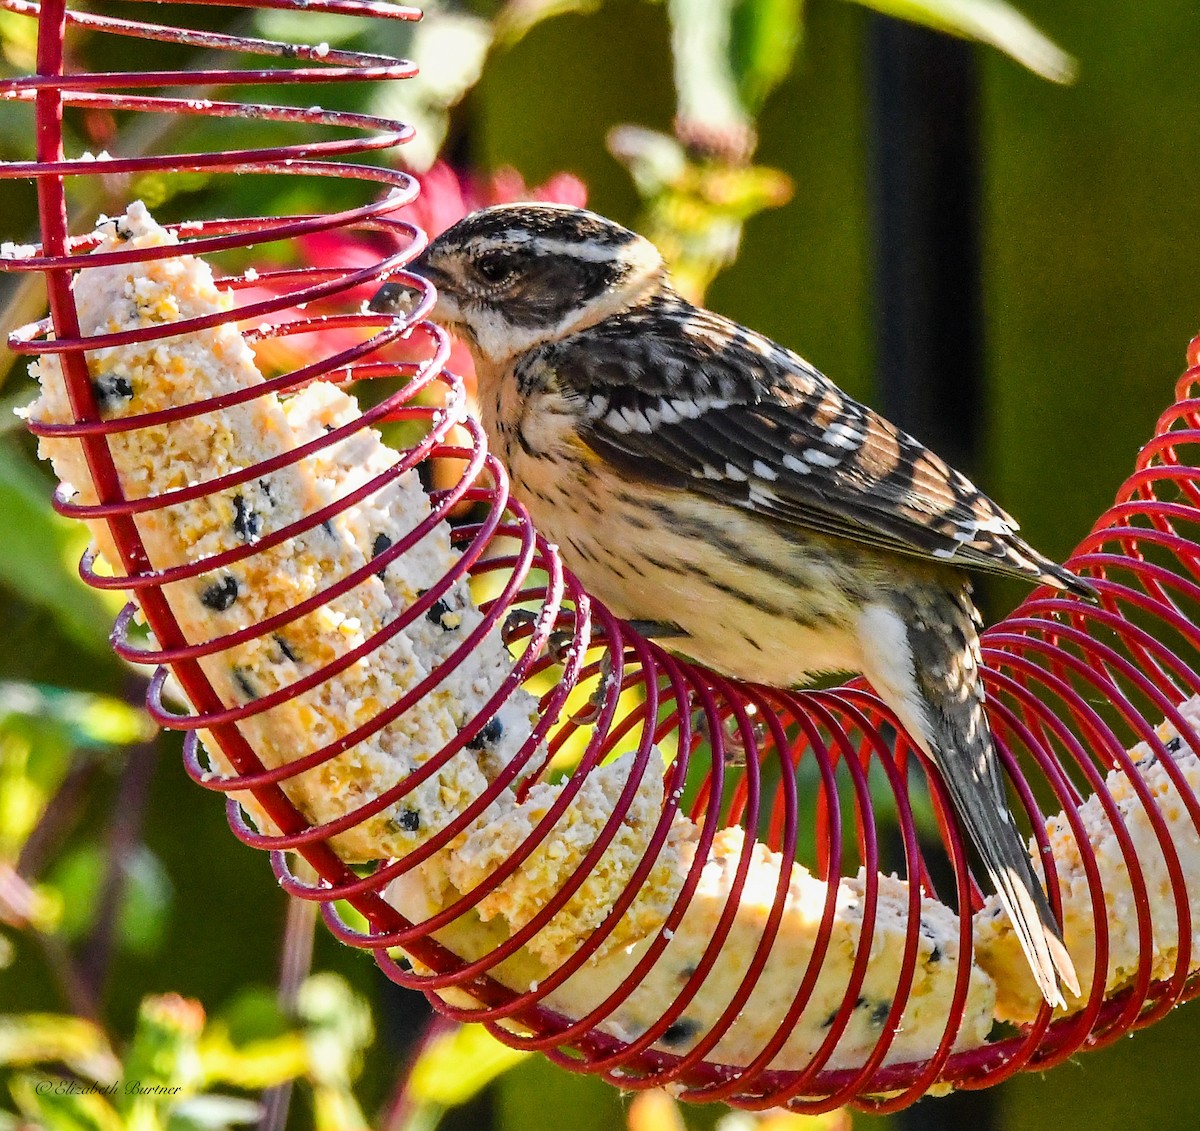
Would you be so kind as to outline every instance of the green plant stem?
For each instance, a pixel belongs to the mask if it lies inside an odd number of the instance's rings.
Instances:
[[[100,761],[77,753],[70,769],[46,805],[32,830],[21,847],[16,863],[16,871],[24,878],[34,881],[59,850],[66,839],[78,824],[101,768]]]
[[[74,1015],[90,1021],[104,1029],[99,1001],[93,991],[90,981],[84,976],[66,943],[57,935],[34,930],[33,936],[37,941],[61,991],[69,1010]]]

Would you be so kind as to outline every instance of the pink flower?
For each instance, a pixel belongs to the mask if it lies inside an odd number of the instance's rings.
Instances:
[[[582,207],[586,205],[587,189],[583,182],[573,174],[557,173],[542,185],[529,189],[518,170],[505,166],[484,179],[472,174],[460,174],[444,162],[439,161],[425,174],[419,178],[421,193],[404,217],[417,223],[432,237],[438,235],[464,216],[482,207],[525,200],[567,204]]]

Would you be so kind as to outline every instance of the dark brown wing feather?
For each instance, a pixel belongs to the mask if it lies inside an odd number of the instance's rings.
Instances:
[[[966,479],[920,443],[845,394],[794,353],[730,321],[669,296],[541,349],[536,361],[547,363],[563,386],[582,400],[587,415],[582,437],[594,450],[636,477],[703,493],[785,524],[967,568],[1017,576],[1090,595],[1090,586],[1038,553],[1017,535],[1017,523]]]

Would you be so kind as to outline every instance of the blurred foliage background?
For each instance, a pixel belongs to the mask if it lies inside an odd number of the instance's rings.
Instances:
[[[364,30],[352,22],[214,9],[202,18],[262,35],[416,55],[427,77],[385,89],[339,88],[326,101],[414,119],[423,131],[408,155],[416,169],[457,180],[458,204],[520,191],[574,173],[592,206],[657,238],[691,293],[799,350],[856,396],[878,400],[878,248],[872,244],[867,39],[879,12],[951,30],[999,48],[979,47],[985,373],[979,477],[1045,552],[1063,557],[1112,498],[1170,393],[1198,318],[1194,263],[1200,208],[1191,173],[1200,144],[1200,8],[1194,1],[1022,0],[1028,23],[996,0],[518,0],[445,3],[418,29]],[[674,1131],[680,1127],[844,1129],[846,1112],[811,1121],[733,1116],[719,1108],[682,1112],[663,1096],[623,1097],[606,1086],[506,1052],[478,1032],[430,1024],[423,1000],[387,985],[366,956],[338,946],[278,892],[265,860],[230,837],[218,798],[201,796],[180,770],[178,739],[152,733],[138,707],[145,683],[113,660],[105,638],[115,607],[84,588],[74,574],[85,536],[49,512],[50,481],[9,409],[32,399],[21,362],[0,385],[0,1040],[0,1126],[155,1127],[289,1126]],[[999,1089],[991,1117],[1003,1131],[1110,1126],[1192,1131],[1200,1093],[1190,1054],[1200,1036],[1200,1007],[1190,1007],[1119,1047],[1088,1055],[1043,1077],[1026,1074]],[[307,201],[298,183],[174,178],[78,186],[73,197],[80,224],[141,194],[163,218],[332,208],[335,200]],[[286,133],[278,126],[124,121],[93,115],[70,119],[79,147],[128,153],[164,144],[196,148]],[[81,1080],[185,1084],[183,1096],[62,1095],[37,1083],[64,1079],[68,1070]],[[5,239],[36,238],[32,186],[0,181]],[[5,74],[31,68],[33,23],[0,11]],[[5,158],[28,157],[33,140],[25,111],[0,102],[0,150]],[[128,42],[79,39],[75,66],[127,68]],[[3,292],[8,326],[40,315],[40,295],[10,278]],[[927,1100],[928,1126],[956,1126],[951,1110]],[[855,1114],[856,1129],[884,1125]],[[284,1102],[294,1080],[303,1099]]]

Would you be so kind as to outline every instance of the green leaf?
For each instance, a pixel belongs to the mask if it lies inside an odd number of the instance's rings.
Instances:
[[[0,1016],[0,1065],[12,1068],[29,1068],[44,1064],[63,1064],[83,1078],[108,1085],[120,1076],[120,1063],[110,1048],[106,1036],[98,1026],[84,1019],[60,1014],[29,1013]]]
[[[248,1090],[259,1090],[275,1087],[306,1075],[310,1067],[309,1049],[302,1034],[288,1033],[278,1037],[237,1044],[231,1043],[218,1024],[205,1034],[200,1046],[199,1055],[205,1081],[209,1083],[220,1083]]]
[[[240,993],[232,1007],[206,1029],[199,1046],[199,1058],[206,1083],[221,1083],[248,1090],[260,1090],[282,1084],[308,1074],[310,1065],[310,1050],[305,1035],[294,1030],[283,1016],[275,994],[263,987]]]
[[[43,813],[50,797],[60,786],[81,746],[108,746],[107,742],[93,742],[84,719],[99,697],[61,692],[29,684],[0,680],[0,856],[13,861]],[[145,716],[118,702],[114,713],[119,717],[123,711],[139,715],[144,728]]]
[[[730,55],[741,102],[752,114],[759,112],[771,92],[789,73],[801,38],[803,0],[739,0],[732,12]]]
[[[113,1099],[132,1125],[139,1118],[150,1118],[156,1110],[165,1108],[198,1091],[203,1082],[202,1068],[197,1050],[205,1023],[205,1013],[200,1003],[177,994],[148,995],[140,1003],[134,1035],[125,1059],[125,1088]],[[155,1092],[157,1087],[172,1090],[166,1094]]]
[[[76,746],[97,748],[114,745],[130,745],[151,740],[157,732],[157,728],[142,708],[133,706],[116,698],[99,695],[88,695],[51,688],[43,691],[64,718],[71,724]]]
[[[371,1131],[370,1126],[352,1093],[346,1087],[333,1087],[316,1084],[313,1090],[314,1122],[315,1131]]]
[[[103,750],[115,745],[127,745],[150,740],[157,729],[142,709],[115,698],[14,681],[0,681],[0,731],[22,735],[35,746],[46,745],[67,750],[78,748]]]
[[[993,46],[1043,78],[1059,83],[1073,83],[1077,72],[1076,62],[1018,11],[1003,0],[853,0],[880,13]]]
[[[112,618],[123,602],[120,597],[103,598],[79,579],[76,565],[88,542],[88,530],[82,523],[70,522],[54,513],[49,504],[49,490],[11,438],[0,439],[0,542],[6,549],[0,556],[0,583],[8,586],[28,602],[51,610],[70,638],[94,654],[110,657],[108,633]]]
[[[525,1059],[530,1054],[503,1045],[482,1026],[471,1024],[458,1026],[432,1041],[422,1053],[413,1068],[409,1084],[412,1094],[423,1103],[443,1107],[450,1107],[465,1103],[495,1079]]]
[[[692,301],[701,302],[711,280],[736,257],[745,220],[762,210],[782,204],[791,196],[791,180],[782,172],[716,156],[693,159],[677,140],[636,126],[622,126],[609,133],[609,150],[630,170],[645,205],[638,227],[662,252],[679,290]]]
[[[18,12],[3,10],[0,14],[0,49],[7,63],[20,72],[32,71],[36,65],[37,53],[37,22]]]
[[[279,9],[265,9],[255,13],[254,20],[257,32],[271,39],[292,44],[314,45],[325,43],[338,48],[353,48],[364,32],[363,19],[352,16],[316,11],[306,12],[303,19],[297,21],[294,11]]]
[[[119,917],[119,938],[122,949],[128,953],[147,955],[157,952],[164,935],[173,894],[169,878],[162,865],[150,850],[142,846],[129,855],[125,862],[125,883]],[[100,846],[88,843],[58,861],[47,882],[60,893],[63,910],[59,930],[69,939],[81,938],[94,922],[105,868],[106,853]]]
[[[0,855],[13,860],[41,816],[51,795],[57,790],[73,764],[89,757],[80,750],[97,750],[107,753],[113,745],[147,740],[155,731],[144,712],[115,699],[11,681],[0,681]]]
[[[228,1033],[228,1039],[235,1044],[241,1044],[284,1036],[293,1030],[280,1005],[277,991],[263,986],[251,986],[239,990],[234,999],[221,1009],[215,1021]]]
[[[89,844],[74,851],[56,863],[48,879],[48,885],[60,893],[63,911],[59,927],[60,933],[69,940],[79,939],[86,933],[94,921],[96,913],[96,903],[103,872],[103,850],[95,844]]]
[[[121,949],[127,953],[147,957],[158,953],[165,937],[174,895],[174,890],[167,872],[159,858],[145,846],[140,847],[126,859],[126,884],[119,919],[119,940]]]
[[[155,213],[168,201],[178,195],[199,191],[207,186],[214,178],[208,172],[192,171],[184,172],[156,171],[139,176],[130,188],[129,197],[140,200]]]
[[[19,1109],[35,1126],[50,1128],[54,1131],[122,1131],[122,1120],[102,1093],[93,1086],[59,1078],[37,1074],[23,1074],[13,1078],[8,1085]]]
[[[701,129],[708,139],[726,138],[728,146],[747,149],[746,135],[753,133],[750,115],[742,104],[732,60],[732,17],[737,0],[666,0],[670,22],[679,129],[687,135]]]

